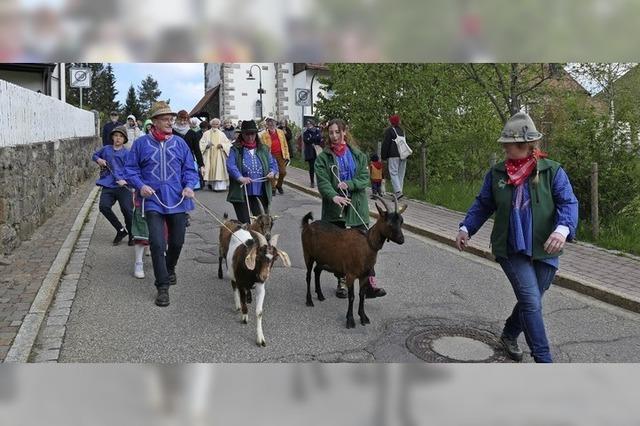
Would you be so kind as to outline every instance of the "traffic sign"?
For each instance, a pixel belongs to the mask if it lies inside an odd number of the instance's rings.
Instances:
[[[295,94],[295,104],[299,106],[311,106],[311,93],[309,89],[303,89],[297,88]]]
[[[78,88],[91,88],[91,78],[92,74],[90,68],[70,68],[70,86]]]

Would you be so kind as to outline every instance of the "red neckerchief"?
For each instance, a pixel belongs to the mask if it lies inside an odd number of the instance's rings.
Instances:
[[[507,183],[516,186],[521,185],[530,175],[536,167],[538,159],[547,157],[547,154],[536,148],[531,156],[521,159],[508,159],[505,164],[507,173],[509,178]]]
[[[371,164],[374,167],[379,170],[381,170],[383,167],[383,163],[380,161],[372,161]]]
[[[248,142],[244,140],[242,142],[242,146],[247,149],[255,149],[257,145],[257,142],[254,138],[253,142]]]
[[[152,137],[158,141],[165,141],[170,138],[173,132],[171,130],[167,133],[159,131],[155,126],[151,126],[150,132],[152,135]]]
[[[345,143],[336,143],[338,144],[333,144],[331,145],[331,149],[336,156],[341,157],[345,153],[347,148],[347,144]]]

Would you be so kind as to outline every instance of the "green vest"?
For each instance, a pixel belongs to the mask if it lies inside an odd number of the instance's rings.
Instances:
[[[233,203],[242,202],[246,202],[244,189],[243,189],[238,181],[230,177],[229,182],[229,188],[227,197],[227,201]],[[269,173],[270,169],[269,158],[269,150],[263,145],[259,143],[256,149],[256,154],[262,163],[263,171],[265,171],[265,175]],[[236,158],[236,165],[242,174],[243,156],[244,148],[235,145],[231,147],[231,151],[234,151]],[[272,190],[270,181],[267,179],[264,183],[269,205],[271,204]],[[269,206],[265,206],[266,209]]]
[[[532,213],[532,258],[536,260],[550,258],[563,254],[547,254],[544,249],[544,244],[554,229],[556,210],[552,190],[553,181],[560,164],[554,161],[546,159],[540,159],[537,163],[537,171],[532,172],[528,179]],[[505,163],[501,162],[492,167],[492,191],[496,207],[493,229],[491,235],[491,242],[492,252],[495,257],[507,257],[509,225],[512,206],[513,185],[507,185],[508,177],[505,167]],[[534,181],[538,174],[538,183]]]

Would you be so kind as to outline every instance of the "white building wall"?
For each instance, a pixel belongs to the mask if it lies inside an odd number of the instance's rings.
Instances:
[[[257,67],[253,67],[253,75],[256,80],[247,80],[249,70],[254,63],[241,63],[233,65],[231,89],[233,99],[221,97],[221,103],[228,102],[234,107],[229,118],[245,120],[248,119],[260,119],[259,114],[256,110],[256,101],[260,98],[257,92],[259,87],[260,77]],[[265,92],[262,96],[263,100],[263,117],[271,116],[275,117],[276,111],[276,75],[274,63],[258,63],[262,71],[262,86]]]
[[[52,97],[0,80],[0,147],[3,147],[77,137],[93,136],[96,134],[95,117],[93,113],[75,107]],[[38,125],[44,123],[47,125]]]
[[[206,91],[220,84],[220,109],[222,118],[229,118],[233,120],[260,119],[259,114],[256,110],[256,102],[259,98],[258,92],[260,77],[257,67],[253,67],[253,74],[256,80],[247,80],[249,70],[254,63],[228,63],[222,64],[208,63],[205,68],[206,82]],[[311,107],[305,107],[303,112],[302,107],[295,104],[295,88],[305,88],[309,89],[313,75],[317,74],[314,81],[313,94],[314,103],[318,100],[318,93],[323,92],[318,77],[327,75],[327,71],[307,70],[293,76],[293,63],[282,63],[278,64],[281,74],[281,85],[279,94],[281,101],[279,109],[277,103],[277,68],[275,63],[258,63],[262,71],[262,86],[266,93],[263,94],[263,117],[271,116],[278,119],[287,118],[298,126],[302,126],[303,115],[311,115]]]

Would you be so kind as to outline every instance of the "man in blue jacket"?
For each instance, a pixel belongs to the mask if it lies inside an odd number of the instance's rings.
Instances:
[[[175,270],[185,237],[186,213],[194,208],[193,200],[194,194],[193,189],[200,179],[194,165],[194,158],[186,142],[180,137],[172,134],[172,125],[176,115],[166,102],[157,102],[151,108],[150,115],[152,126],[148,134],[137,139],[132,146],[126,165],[127,180],[143,197],[142,211],[148,226],[152,261],[158,294],[155,301],[157,306],[168,306],[170,302],[168,288],[178,282]],[[165,237],[165,223],[169,236]]]

